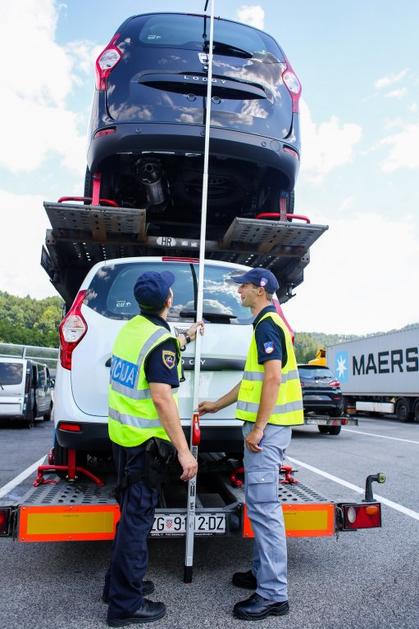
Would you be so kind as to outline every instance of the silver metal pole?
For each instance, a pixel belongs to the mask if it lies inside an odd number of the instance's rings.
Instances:
[[[211,0],[210,17],[210,30],[208,60],[208,70],[206,104],[205,137],[201,214],[200,237],[199,266],[197,297],[196,320],[202,320],[203,314],[204,272],[207,212],[209,149],[211,112],[213,52],[215,0]],[[192,575],[194,544],[196,492],[196,476],[188,482],[188,496],[186,530],[186,541],[184,575],[184,583],[192,583]],[[201,335],[197,333],[195,345],[194,379],[193,394],[193,410],[196,410],[198,405],[201,363]],[[193,417],[191,423],[191,437],[190,444],[192,453],[197,459],[198,455],[198,446],[193,444]]]

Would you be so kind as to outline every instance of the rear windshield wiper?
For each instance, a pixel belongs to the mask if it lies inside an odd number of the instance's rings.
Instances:
[[[209,312],[203,311],[203,318],[210,322],[230,322],[231,319],[237,319],[237,316],[231,314],[225,313]],[[183,310],[178,314],[182,317],[187,318],[191,318],[196,316],[196,310]]]
[[[229,54],[234,56],[238,56],[246,58],[252,58],[253,54],[243,49],[225,42],[217,41],[213,41],[213,51],[221,53]],[[209,41],[205,39],[204,44],[204,52],[209,52]]]

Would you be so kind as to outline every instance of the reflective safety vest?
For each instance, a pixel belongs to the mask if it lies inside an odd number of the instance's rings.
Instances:
[[[260,320],[257,325],[265,319],[270,318],[281,328],[284,333],[287,353],[287,360],[286,365],[281,367],[281,381],[275,406],[268,422],[269,424],[284,425],[296,425],[304,423],[304,419],[301,387],[294,350],[290,333],[280,317],[276,312],[268,312]],[[264,365],[258,363],[258,352],[254,330],[248,353],[244,372],[239,391],[236,409],[236,418],[245,421],[255,422],[260,403],[264,376]]]
[[[149,353],[166,339],[173,338],[176,342],[177,352],[163,350],[162,360],[169,366],[174,364],[173,369],[176,368],[176,358],[178,362],[177,368],[180,379],[181,373],[180,349],[177,339],[164,327],[156,325],[143,316],[139,315],[133,318],[120,330],[114,345],[111,366],[108,405],[109,403],[108,429],[110,440],[122,446],[129,447],[137,446],[153,437],[171,441],[160,422],[157,410],[151,397],[151,393],[144,369],[145,361]],[[172,389],[175,401],[177,405],[177,389]]]

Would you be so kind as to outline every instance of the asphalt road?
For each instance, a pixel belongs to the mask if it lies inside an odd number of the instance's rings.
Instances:
[[[299,469],[298,478],[333,500],[359,500],[361,495],[341,482],[362,487],[367,474],[383,471],[387,477],[386,485],[375,486],[375,491],[387,501],[383,506],[383,529],[340,534],[339,538],[307,539],[289,539],[289,585],[290,615],[283,618],[271,618],[254,624],[258,627],[285,627],[289,629],[383,628],[414,629],[419,628],[419,424],[400,424],[394,419],[371,419],[361,417],[359,427],[348,427],[337,437],[320,435],[315,427],[305,427],[294,432],[293,441],[288,453]],[[105,626],[106,609],[100,599],[103,578],[110,556],[110,543],[80,543],[20,544],[9,539],[0,539],[0,627],[6,629],[46,629],[55,628],[88,629]],[[209,627],[213,628],[249,626],[231,617],[233,603],[249,595],[230,584],[233,571],[248,569],[251,555],[251,541],[233,538],[196,539],[193,584],[186,585],[182,583],[184,548],[183,540],[152,540],[150,544],[150,562],[148,575],[156,584],[155,600],[163,600],[169,609],[166,618],[154,624],[156,629]],[[43,423],[30,430],[15,427],[11,424],[0,424],[0,489],[48,451],[51,443],[51,425]]]

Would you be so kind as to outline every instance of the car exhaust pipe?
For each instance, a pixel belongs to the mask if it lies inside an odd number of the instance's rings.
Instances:
[[[140,181],[145,188],[148,201],[150,205],[155,206],[162,205],[167,199],[167,192],[166,185],[162,176],[162,166],[160,161],[156,159],[150,159],[148,160],[140,160],[137,162],[138,174]]]

